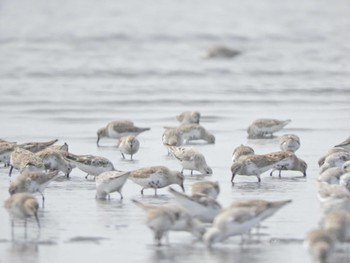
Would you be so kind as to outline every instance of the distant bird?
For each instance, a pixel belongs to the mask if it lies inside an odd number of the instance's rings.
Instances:
[[[58,171],[55,171],[51,172],[47,172],[49,173],[41,172],[26,172],[21,174],[12,182],[11,183],[9,189],[9,193],[12,195],[18,193],[26,192],[31,193],[39,192],[41,194],[42,198],[42,205],[44,208],[44,203],[45,199],[44,194],[43,195],[45,189],[50,182],[57,178],[58,174]]]
[[[285,126],[291,122],[291,120],[286,120],[266,119],[257,119],[249,126],[247,130],[249,139],[250,138],[259,138],[272,137],[274,132],[276,132],[280,130],[285,127]]]
[[[134,126],[134,123],[130,121],[125,120],[123,121],[115,121],[108,123],[106,127],[102,128],[97,131],[97,144],[99,147],[99,142],[101,138],[114,138],[118,139],[125,136],[131,135],[136,136],[141,133],[145,131],[150,130],[150,128],[142,128]]]
[[[27,219],[33,216],[35,217],[38,226],[40,229],[40,224],[38,215],[39,205],[36,199],[32,194],[28,193],[18,193],[11,195],[4,203],[4,205],[5,209],[9,212],[11,219],[12,234],[13,236],[14,226],[14,220],[17,219],[24,220],[25,231],[26,231],[27,225]]]
[[[86,180],[89,175],[93,176],[97,176],[103,172],[110,171],[116,170],[115,169],[112,162],[106,158],[104,157],[97,156],[91,155],[77,155],[70,153],[65,153],[64,157],[70,164],[75,166],[79,169],[88,174],[85,176]]]
[[[162,139],[164,145],[169,146],[180,146],[186,144],[187,144],[191,141],[196,140],[203,140],[210,144],[216,143],[215,142],[215,136],[209,132],[203,127],[201,125],[195,124],[183,124],[178,127],[174,128],[166,128],[166,129],[163,134]]]
[[[335,241],[333,238],[326,230],[322,229],[316,229],[309,232],[308,232],[303,243],[304,248],[308,251],[311,257],[314,261],[315,262],[319,263],[323,263],[330,262],[328,261],[330,257],[335,250]]]
[[[139,185],[142,186],[141,194],[143,195],[143,190],[149,188],[153,188],[155,192],[155,196],[157,196],[157,189],[165,187],[172,184],[176,184],[180,186],[184,192],[185,190],[183,185],[184,179],[183,175],[179,172],[171,170],[164,166],[153,166],[151,167],[147,167],[138,169],[131,172],[129,178],[130,180]]]
[[[249,147],[250,146],[246,146],[242,144],[241,145],[235,148],[232,154],[232,161],[234,162],[238,160],[241,156],[250,155],[255,153],[253,148]]]
[[[131,156],[130,159],[131,160],[133,159],[133,155],[138,152],[140,146],[140,142],[139,141],[135,136],[131,135],[123,137],[120,138],[118,143],[117,146],[119,149],[122,155],[123,159],[125,159],[125,155],[123,154],[127,154]]]
[[[267,154],[259,155],[254,154],[241,157],[239,160],[232,164],[231,168],[232,176],[231,181],[232,183],[234,178],[237,174],[241,175],[256,176],[259,183],[261,180],[260,175],[265,172],[273,168],[283,167],[290,164],[291,161],[293,160],[292,153],[279,151],[281,152],[275,152]]]
[[[204,225],[197,220],[193,218],[188,212],[181,208],[173,205],[166,205],[160,206],[144,204],[138,201],[133,199],[132,201],[146,212],[146,223],[153,233],[158,246],[162,245],[162,240],[164,237],[168,237],[168,233],[171,231],[185,231],[191,233],[198,238],[202,236],[205,231]]]
[[[204,181],[198,181],[200,182],[193,183],[191,189],[192,196],[193,195],[205,195],[214,199],[216,199],[220,192],[220,188],[218,182]]]
[[[96,198],[99,199],[110,199],[110,193],[117,192],[120,194],[120,199],[123,199],[122,190],[123,187],[130,173],[131,172],[113,171],[108,171],[100,174],[96,177]]]
[[[174,196],[177,203],[187,211],[195,218],[201,221],[201,222],[210,223],[214,220],[215,216],[220,212],[222,208],[220,204],[214,199],[208,196],[202,194],[198,194],[190,196],[179,192],[170,187],[169,190]]]
[[[241,54],[241,52],[237,50],[224,46],[212,46],[214,47],[210,47],[207,51],[206,58],[232,58],[237,56]]]
[[[348,151],[350,151],[350,135],[346,140],[334,146],[335,147],[340,147]]]
[[[286,134],[284,135],[283,135],[279,138],[280,148],[282,151],[286,151],[295,152],[300,148],[300,139],[297,135],[293,134]]]
[[[168,146],[169,152],[179,161],[182,166],[182,170],[181,173],[186,169],[191,171],[191,175],[193,174],[193,170],[198,171],[202,174],[205,175],[211,175],[213,172],[211,168],[207,165],[204,155],[197,150],[192,147],[184,147]]]
[[[176,115],[176,120],[181,124],[199,124],[200,120],[200,113],[196,111],[187,111],[183,112],[177,116]]]

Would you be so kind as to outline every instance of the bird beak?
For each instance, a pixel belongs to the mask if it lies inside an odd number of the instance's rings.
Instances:
[[[305,178],[307,176],[306,172],[304,172],[303,175]]]
[[[235,173],[233,173],[231,178],[231,182],[233,182],[235,175]]]
[[[97,143],[96,141],[97,146],[99,146],[99,142],[100,138],[98,135],[97,139]]]

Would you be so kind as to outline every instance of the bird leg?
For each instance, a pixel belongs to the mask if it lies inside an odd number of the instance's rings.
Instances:
[[[11,177],[12,171],[14,167],[11,165],[10,164],[9,177]]]
[[[37,222],[38,228],[40,229],[41,228],[38,216],[37,211],[34,215]]]
[[[42,208],[44,208],[45,197],[44,196],[42,192],[38,192],[41,194],[42,198]]]
[[[234,179],[234,178],[236,174],[234,173],[233,172],[231,179],[232,184]]]
[[[24,234],[24,238],[27,239],[27,221],[25,218],[24,222],[24,226],[25,230]]]

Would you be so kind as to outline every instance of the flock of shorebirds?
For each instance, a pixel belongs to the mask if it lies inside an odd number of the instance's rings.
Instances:
[[[9,211],[13,232],[14,220],[21,219],[27,224],[27,218],[34,216],[40,228],[38,213],[39,205],[33,193],[37,192],[41,194],[43,208],[45,203],[44,190],[51,181],[62,175],[69,177],[73,169],[78,169],[95,178],[96,186],[96,199],[109,199],[111,193],[118,192],[123,200],[122,189],[127,179],[141,186],[142,196],[145,189],[154,189],[154,195],[157,196],[157,190],[173,184],[179,185],[184,193],[184,170],[190,170],[191,175],[195,171],[203,175],[209,175],[213,173],[203,154],[194,147],[186,146],[190,141],[201,140],[209,144],[215,143],[215,136],[200,125],[200,112],[184,112],[175,117],[180,124],[176,127],[166,127],[161,140],[170,154],[179,161],[182,167],[182,171],[174,171],[164,166],[154,166],[128,171],[119,171],[115,169],[112,162],[106,158],[92,155],[78,155],[68,152],[68,144],[56,145],[57,140],[19,144],[14,142],[0,140],[0,160],[9,170],[10,177],[14,169],[20,171],[9,186],[10,197],[6,200],[4,206]],[[146,204],[133,199],[134,203],[145,211],[147,215],[146,223],[153,233],[157,244],[162,244],[162,240],[167,237],[168,231],[187,231],[199,238],[209,247],[232,236],[241,235],[243,243],[246,235],[250,236],[251,229],[258,225],[292,200],[270,201],[259,199],[242,199],[234,201],[229,207],[223,208],[216,199],[220,192],[219,183],[204,180],[191,184],[191,196],[168,187],[177,205],[170,204],[161,206]],[[350,209],[350,192],[348,191],[350,174],[350,152],[350,138],[330,150],[328,154],[320,159],[320,186],[319,194],[326,215],[321,228],[310,233],[305,240],[312,256],[320,261],[324,257],[329,256],[335,244],[335,240],[342,242],[350,239],[350,214],[345,211]],[[285,134],[279,138],[281,151],[264,154],[256,154],[250,146],[241,145],[235,148],[232,155],[231,178],[232,184],[236,175],[254,176],[261,182],[261,174],[270,170],[270,175],[277,171],[279,176],[285,170],[301,172],[306,177],[307,163],[296,156],[295,152],[300,148],[300,138],[294,134]],[[137,135],[151,129],[137,127],[130,121],[113,121],[97,131],[97,147],[103,138],[118,138],[118,147],[123,157],[130,154],[130,160],[138,152],[140,145]],[[273,134],[286,126],[291,120],[258,119],[247,128],[248,138],[272,138]]]
[[[342,248],[341,245],[350,241],[350,137],[341,143],[336,145],[328,151],[325,155],[320,158],[318,162],[320,169],[320,174],[318,178],[318,198],[320,202],[321,211],[323,216],[318,227],[307,234],[304,243],[305,248],[308,250],[312,258],[317,262],[331,262],[333,253]]]

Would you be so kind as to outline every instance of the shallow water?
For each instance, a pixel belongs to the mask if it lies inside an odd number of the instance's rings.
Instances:
[[[240,197],[257,197],[269,200],[292,199],[291,203],[265,222],[262,234],[251,243],[242,247],[237,236],[209,250],[187,233],[170,233],[170,245],[159,247],[154,246],[150,230],[144,225],[144,213],[129,200],[133,198],[152,203],[165,203],[174,201],[166,189],[159,190],[160,197],[155,198],[151,189],[141,198],[139,186],[128,180],[123,190],[124,200],[120,202],[118,194],[112,194],[111,201],[95,201],[95,182],[85,179],[83,173],[75,169],[69,180],[62,178],[50,184],[45,192],[46,206],[39,212],[42,228],[39,234],[34,221],[30,223],[26,240],[21,224],[16,225],[15,240],[11,241],[10,223],[5,209],[0,209],[0,262],[71,262],[75,261],[94,262],[98,259],[143,262],[228,262],[310,262],[301,245],[306,232],[316,227],[321,216],[316,195],[317,161],[329,148],[349,136],[350,121],[349,40],[349,3],[345,1],[277,1],[273,0],[257,1],[134,1],[71,1],[9,0],[0,2],[0,117],[2,121],[0,137],[10,141],[42,141],[58,138],[60,143],[67,142],[72,153],[100,155],[109,158],[119,170],[129,170],[154,165],[165,165],[172,169],[181,169],[177,161],[169,157],[161,141],[164,126],[176,126],[175,116],[185,110],[196,110],[202,113],[201,124],[217,136],[215,145],[196,145],[205,156],[214,173],[208,180],[220,181],[221,191],[218,200],[224,207]],[[276,134],[295,133],[301,138],[302,145],[297,154],[309,164],[307,179],[297,173],[286,171],[281,179],[263,174],[261,184],[256,184],[256,178],[237,176],[233,188],[230,182],[231,155],[234,148],[242,143],[250,145],[258,153],[278,151],[278,140],[249,140],[245,130],[252,121],[262,117],[293,120],[284,130]],[[150,131],[140,135],[141,148],[133,161],[122,160],[113,140],[101,140],[104,147],[96,148],[96,131],[110,120],[131,119],[139,126],[151,127]],[[208,47],[221,44],[240,50],[242,54],[233,59],[202,59]],[[7,169],[0,169],[0,200],[6,200],[10,181]],[[204,178],[186,176],[185,188],[189,192],[191,184]]]

